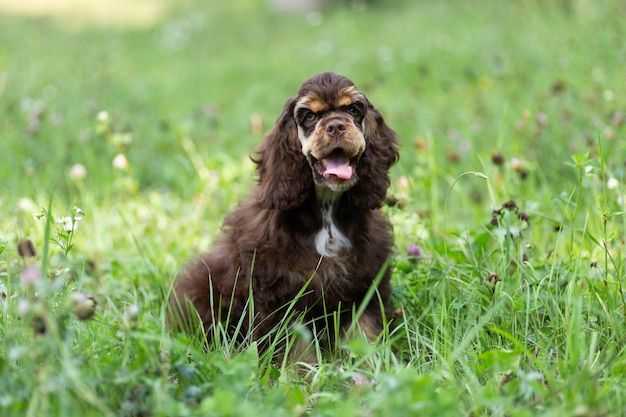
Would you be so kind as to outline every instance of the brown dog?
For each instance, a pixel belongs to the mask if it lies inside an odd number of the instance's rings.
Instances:
[[[233,336],[251,335],[254,340],[260,339],[285,318],[286,305],[292,303],[291,308],[314,333],[323,333],[324,339],[343,334],[353,324],[372,341],[383,329],[383,314],[390,315],[390,273],[388,266],[393,244],[391,225],[379,210],[390,182],[387,170],[398,160],[396,133],[386,125],[381,115],[348,78],[326,71],[312,77],[303,83],[296,97],[289,99],[275,126],[265,137],[253,160],[257,164],[258,182],[250,196],[224,220],[223,234],[212,251],[193,262],[176,280],[170,303],[170,322],[176,327],[191,330],[196,310],[210,338],[212,326],[220,321]],[[369,289],[376,281],[378,293],[369,299],[357,323],[353,323],[353,312],[361,305]]]

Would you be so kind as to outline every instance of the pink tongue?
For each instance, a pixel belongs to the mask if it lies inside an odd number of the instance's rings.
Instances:
[[[352,176],[352,172],[353,170],[349,163],[349,160],[342,155],[335,155],[327,158],[323,160],[325,168],[323,175],[326,179],[331,176],[335,176],[341,179],[350,179]]]

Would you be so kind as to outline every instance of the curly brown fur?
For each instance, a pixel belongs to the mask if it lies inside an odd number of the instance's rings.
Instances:
[[[390,182],[387,170],[398,160],[396,133],[385,124],[381,115],[348,78],[327,71],[304,81],[297,95],[286,102],[283,112],[252,159],[256,164],[258,182],[250,197],[238,206],[224,221],[222,237],[217,241],[213,250],[193,262],[177,277],[170,303],[170,325],[192,331],[193,323],[190,305],[196,310],[208,335],[213,324],[229,317],[228,329],[232,332],[238,323],[240,335],[251,331],[255,340],[261,338],[284,319],[284,306],[293,301],[295,310],[303,315],[306,323],[339,323],[342,329],[326,329],[326,337],[344,333],[352,321],[352,313],[362,302],[367,292],[379,274],[378,295],[370,300],[359,320],[360,327],[372,340],[383,330],[383,314],[390,314],[390,272],[387,266],[393,246],[391,225],[379,210]],[[250,293],[253,298],[253,318],[248,317]],[[328,314],[337,314],[338,320],[322,320]],[[308,282],[308,287],[296,301],[297,296]]]

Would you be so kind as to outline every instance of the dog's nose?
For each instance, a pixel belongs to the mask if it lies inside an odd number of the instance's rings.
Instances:
[[[325,133],[330,136],[335,137],[340,137],[344,135],[347,129],[347,127],[345,123],[341,121],[337,120],[333,121],[332,121],[325,126]]]

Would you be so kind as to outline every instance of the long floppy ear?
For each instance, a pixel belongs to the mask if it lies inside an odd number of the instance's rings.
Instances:
[[[293,113],[297,98],[292,98],[286,102],[282,113],[274,126],[266,135],[261,145],[256,152],[256,156],[250,158],[257,164],[258,182],[256,193],[259,202],[264,208],[284,210],[294,208],[302,204],[312,190],[312,175],[305,157],[301,150],[301,145],[298,137],[297,128]]]
[[[381,207],[385,198],[390,182],[388,171],[391,166],[398,161],[399,157],[397,146],[398,138],[396,132],[386,125],[382,116],[368,100],[368,108],[365,120],[365,137],[366,147],[357,168],[357,174],[360,181],[348,191],[349,199],[358,207],[369,209],[375,209]]]

